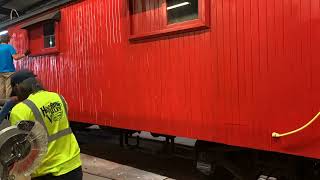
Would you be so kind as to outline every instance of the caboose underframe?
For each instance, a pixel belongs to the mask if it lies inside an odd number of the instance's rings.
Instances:
[[[252,164],[261,164],[258,158],[267,164],[272,158],[283,159],[278,153],[288,154],[283,161],[296,168],[300,166],[300,156],[310,170],[318,169],[313,160],[320,159],[320,139],[318,120],[298,134],[276,139],[271,136],[274,131],[287,132],[302,126],[319,111],[320,103],[320,60],[320,7],[318,0],[203,0],[198,10],[205,20],[200,27],[184,28],[193,20],[169,25],[167,0],[124,1],[120,0],[83,0],[59,8],[60,19],[48,19],[23,29],[25,24],[42,17],[54,10],[33,16],[32,9],[23,16],[32,18],[20,21],[18,17],[4,23],[0,23],[0,30],[8,30],[12,37],[12,44],[21,52],[29,48],[34,53],[27,60],[16,63],[17,68],[28,68],[35,71],[48,89],[61,93],[68,101],[72,121],[135,131],[144,131],[171,136],[187,137],[200,140],[198,144],[208,144],[209,149],[217,146],[224,151],[213,151],[214,162],[223,160],[225,165],[235,161],[234,157],[244,152]],[[225,167],[236,174],[239,170],[229,166]],[[153,36],[157,32],[170,32],[158,35]],[[48,32],[44,33],[45,27],[50,27]],[[140,38],[151,33],[152,36]],[[309,164],[309,158],[313,159]]]

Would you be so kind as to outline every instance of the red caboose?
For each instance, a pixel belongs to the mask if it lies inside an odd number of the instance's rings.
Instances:
[[[167,135],[188,137],[212,143],[216,147],[223,149],[222,153],[248,150],[248,158],[254,159],[252,154],[257,153],[265,155],[264,151],[277,152],[320,160],[320,121],[315,121],[305,129],[289,136],[278,138],[271,137],[272,132],[287,132],[303,126],[318,113],[320,105],[320,4],[318,0],[91,0],[77,1],[67,0],[53,1],[45,6],[30,0],[30,8],[25,12],[23,4],[14,8],[21,13],[19,18],[5,19],[0,23],[1,30],[8,29],[13,38],[12,44],[21,51],[29,48],[32,52],[32,57],[16,64],[20,68],[30,68],[38,74],[48,88],[62,93],[69,102],[70,116],[75,121],[133,130],[141,130]],[[11,9],[11,3],[2,4],[2,9]],[[290,157],[271,153],[275,157]],[[288,164],[297,163],[294,157]],[[237,177],[247,177],[238,172]]]

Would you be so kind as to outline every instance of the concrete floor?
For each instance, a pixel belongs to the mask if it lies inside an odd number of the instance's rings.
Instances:
[[[93,175],[86,173],[84,173],[84,175],[83,180],[111,180],[113,179],[105,178],[106,177],[101,177]]]
[[[84,180],[106,180],[110,179],[115,180],[164,180],[169,178],[164,176],[142,170],[128,166],[120,164],[99,158],[92,156],[84,154],[81,154],[84,176]]]
[[[166,180],[170,178],[163,176],[128,166],[113,162],[92,156],[84,154],[81,154],[82,163],[84,178],[83,176],[83,180]],[[30,180],[30,177],[16,177],[16,180]]]

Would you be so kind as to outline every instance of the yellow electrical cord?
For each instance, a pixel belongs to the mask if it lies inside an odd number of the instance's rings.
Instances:
[[[320,116],[320,112],[318,112],[318,114],[311,120],[306,124],[303,126],[297,129],[286,133],[280,134],[276,132],[273,132],[272,135],[273,138],[278,138],[294,134],[300,131],[301,131],[306,128],[310,125]]]

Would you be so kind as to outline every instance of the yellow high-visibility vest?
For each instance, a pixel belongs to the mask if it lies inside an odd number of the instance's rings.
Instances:
[[[59,176],[67,173],[81,166],[80,153],[80,149],[76,139],[70,128],[67,113],[67,105],[65,102],[63,97],[56,93],[45,91],[40,91],[29,96],[25,101],[18,104],[11,110],[10,119],[11,125],[15,125],[22,120],[36,120],[46,127],[48,138],[48,150],[47,154],[42,161],[40,166],[32,175],[32,177],[37,177],[49,174],[55,176]]]

